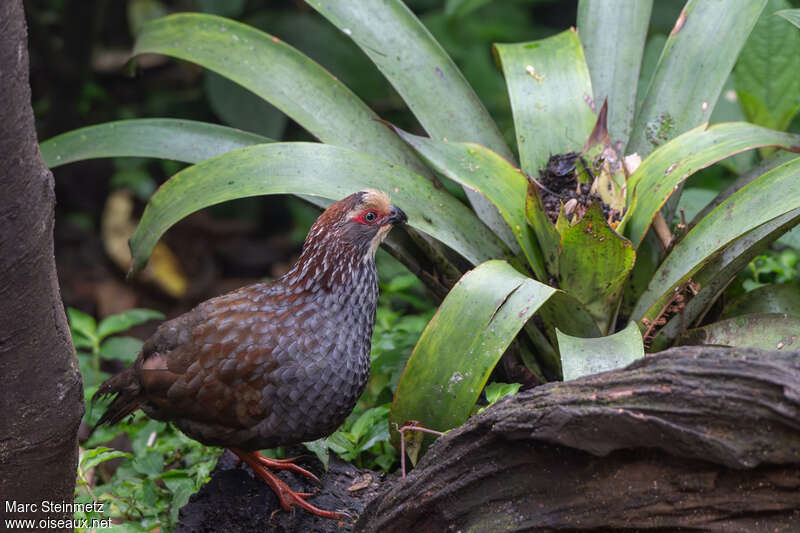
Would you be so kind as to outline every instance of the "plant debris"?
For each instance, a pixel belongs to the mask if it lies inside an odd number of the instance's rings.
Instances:
[[[539,187],[544,209],[551,222],[555,224],[563,203],[565,207],[565,213],[572,222],[575,212],[581,218],[586,209],[594,202],[598,202],[601,206],[606,219],[612,221],[620,221],[621,215],[617,212],[612,213],[611,207],[603,203],[599,195],[590,191],[593,186],[589,183],[579,183],[575,163],[582,159],[579,152],[571,152],[567,153],[551,155],[545,168],[539,171],[539,180],[534,180]],[[586,162],[582,161],[584,167],[588,168]]]

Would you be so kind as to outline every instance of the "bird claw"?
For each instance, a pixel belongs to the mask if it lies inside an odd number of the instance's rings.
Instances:
[[[236,449],[230,449],[234,453],[250,467],[254,473],[269,485],[278,497],[282,509],[289,511],[296,505],[312,513],[325,518],[339,519],[343,517],[353,518],[348,513],[340,511],[336,512],[319,509],[305,500],[315,493],[295,492],[271,470],[271,468],[293,470],[319,482],[318,478],[306,470],[292,463],[292,459],[274,460],[262,456],[257,452],[246,452]]]

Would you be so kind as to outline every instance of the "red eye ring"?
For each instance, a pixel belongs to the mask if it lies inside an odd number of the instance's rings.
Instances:
[[[378,212],[374,210],[370,209],[363,212],[356,216],[353,220],[359,223],[366,225],[373,225],[377,223],[381,218]]]

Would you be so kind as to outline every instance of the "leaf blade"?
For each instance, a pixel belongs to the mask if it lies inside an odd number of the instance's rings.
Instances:
[[[633,310],[632,316],[636,321],[645,318],[652,320],[657,316],[674,289],[684,283],[718,252],[744,234],[789,212],[800,207],[800,156],[768,172],[733,194],[688,232],[661,264]]]
[[[41,143],[40,148],[45,163],[51,168],[81,160],[111,157],[149,157],[194,163],[217,156],[228,151],[256,144],[274,142],[270,138],[224,126],[194,121],[175,119],[134,119],[112,122],[78,129],[55,136]]]
[[[623,147],[627,144],[631,131],[636,105],[637,86],[653,0],[615,0],[600,2],[581,0],[578,7],[577,24],[591,78],[594,97],[598,105],[608,97],[608,130],[613,141],[621,141]]]
[[[492,370],[508,345],[523,325],[556,290],[522,275],[504,261],[490,261],[480,265],[462,277],[442,304],[424,331],[411,356],[398,385],[390,416],[390,425],[393,441],[400,439],[394,424],[401,426],[407,421],[415,420],[425,428],[444,431],[461,424],[469,415]],[[472,335],[464,335],[465,331],[476,332]]]
[[[766,0],[733,0],[725,5],[699,0],[688,0],[667,40],[641,107],[636,117],[626,153],[638,153],[643,159],[659,145],[707,121],[711,114],[724,84],[756,20],[766,4]],[[712,58],[708,53],[709,49],[716,50]]]
[[[311,6],[355,41],[391,83],[432,138],[483,144],[510,160],[514,159],[497,126],[459,69],[427,29],[400,0],[378,2],[343,2],[336,0],[308,0]],[[516,245],[496,211],[483,197],[464,189],[478,216],[514,250]]]
[[[512,108],[522,170],[529,175],[537,176],[539,169],[544,167],[550,155],[581,150],[595,123],[596,118],[587,100],[593,98],[590,76],[580,41],[575,31],[567,30],[552,37],[534,42],[514,44],[495,44],[494,49],[505,76]]]
[[[561,236],[561,252],[558,257],[560,288],[580,301],[592,315],[601,332],[607,333],[614,324],[616,312],[625,282],[633,267],[636,254],[631,242],[620,236],[610,228],[598,204],[593,202],[580,221],[568,228]]]
[[[447,194],[434,188],[431,182],[404,168],[364,153],[324,144],[294,142],[259,145],[230,152],[188,168],[175,175],[153,195],[130,242],[136,270],[142,267],[158,239],[170,226],[188,214],[201,208],[235,198],[265,194],[287,193],[316,195],[331,198],[340,198],[367,187],[387,190],[409,216],[410,225],[440,240],[471,261],[478,263],[496,257],[505,257],[508,253],[501,241],[462,204]]]
[[[561,356],[563,373],[565,381],[622,367],[644,357],[644,348],[641,332],[634,322],[629,322],[626,328],[615,334],[603,337],[593,338],[580,338],[568,335],[557,330],[559,349]]]
[[[692,129],[652,152],[642,163],[628,180],[628,209],[618,229],[628,236],[638,249],[658,212],[682,183],[695,172],[731,155],[747,150],[765,146],[776,146],[800,151],[800,136],[780,132],[741,122],[715,124],[709,127],[702,126]]]
[[[116,314],[107,317],[100,322],[97,331],[98,337],[102,339],[112,334],[127,330],[134,326],[144,323],[150,320],[165,318],[164,314],[158,311],[149,309],[138,308],[132,309]]]
[[[395,128],[398,135],[410,145],[431,165],[438,171],[450,179],[473,191],[485,196],[500,213],[505,223],[512,233],[536,275],[540,280],[547,279],[542,254],[536,243],[536,238],[526,221],[525,208],[525,200],[527,192],[527,180],[519,171],[498,154],[480,145],[469,143],[446,142],[414,135]]]
[[[325,143],[354,148],[402,165],[426,177],[430,177],[430,173],[405,145],[377,121],[378,116],[354,94],[321,66],[279,39],[241,23],[212,15],[186,13],[173,15],[150,22],[144,26],[136,41],[134,54],[158,53],[193,62],[218,73],[239,84],[268,101]],[[244,61],[230,61],[231,57],[245,58]]]
[[[734,318],[722,320],[703,327],[687,331],[678,341],[682,344],[710,344],[743,347],[759,348],[769,350],[794,349],[800,335],[800,317],[784,314],[765,313],[745,315]]]
[[[760,226],[737,239],[702,267],[692,278],[700,287],[700,291],[689,300],[681,314],[672,317],[653,340],[650,348],[655,351],[666,349],[685,328],[686,324],[694,324],[701,320],[731,280],[758,254],[779,237],[797,225],[800,220],[800,209],[795,209]]]

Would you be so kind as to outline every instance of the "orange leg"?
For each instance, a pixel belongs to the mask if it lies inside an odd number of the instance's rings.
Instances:
[[[274,474],[270,469],[294,471],[319,483],[319,479],[310,472],[292,463],[296,459],[288,459],[278,460],[266,458],[257,452],[247,452],[231,447],[232,452],[252,469],[254,473],[268,484],[277,496],[283,509],[289,511],[293,505],[297,505],[316,515],[327,518],[338,519],[348,515],[343,512],[336,512],[321,510],[304,500],[312,494],[294,492],[288,485]]]

